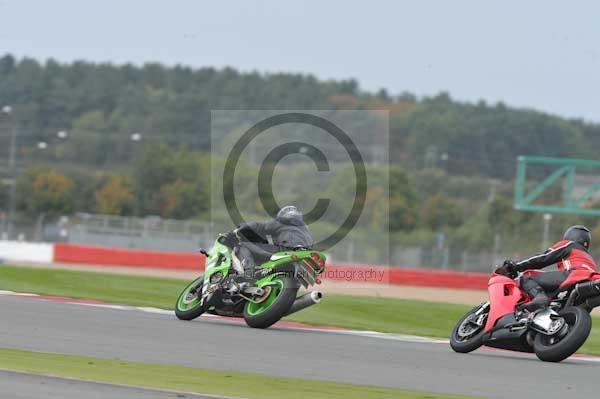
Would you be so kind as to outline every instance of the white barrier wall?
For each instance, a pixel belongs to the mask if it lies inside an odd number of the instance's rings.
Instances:
[[[0,241],[0,260],[5,262],[12,261],[16,261],[40,263],[52,263],[54,256],[54,247],[52,244],[42,243],[32,243],[12,241]]]

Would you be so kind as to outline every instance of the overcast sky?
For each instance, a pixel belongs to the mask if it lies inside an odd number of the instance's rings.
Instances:
[[[43,59],[50,57],[63,61],[84,60],[141,63],[152,61],[193,66],[232,66],[246,71],[255,70],[266,72],[288,71],[310,73],[322,78],[356,78],[363,89],[375,90],[382,87],[395,94],[406,90],[419,95],[431,95],[448,90],[454,98],[471,101],[484,99],[490,102],[502,101],[513,106],[534,108],[552,113],[600,122],[600,2],[592,1],[432,1],[428,0],[396,1],[216,1],[184,0],[172,1],[134,0],[0,0],[0,52]]]

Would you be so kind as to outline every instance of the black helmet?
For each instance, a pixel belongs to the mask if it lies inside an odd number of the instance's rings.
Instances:
[[[589,229],[582,225],[574,225],[567,229],[564,235],[564,239],[576,242],[582,245],[587,249],[589,249],[591,242],[591,233]]]
[[[283,206],[279,211],[275,219],[283,223],[290,224],[295,224],[299,222],[302,222],[303,216],[300,210],[294,206]]]

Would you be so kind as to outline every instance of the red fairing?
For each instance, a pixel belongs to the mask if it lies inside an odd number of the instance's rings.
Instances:
[[[490,302],[490,312],[486,323],[485,330],[486,332],[491,330],[494,326],[497,320],[506,315],[514,312],[517,305],[519,303],[523,296],[515,281],[505,276],[494,274],[489,281],[488,286],[488,291]]]

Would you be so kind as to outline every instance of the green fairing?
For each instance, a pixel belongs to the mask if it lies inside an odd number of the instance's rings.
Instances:
[[[209,282],[212,275],[218,272],[222,272],[224,276],[227,276],[232,263],[231,254],[229,248],[222,244],[217,240],[209,252],[209,256],[206,260],[206,263],[204,277],[204,282],[205,284]],[[219,255],[221,255],[221,262],[217,265],[215,264],[219,258]]]

